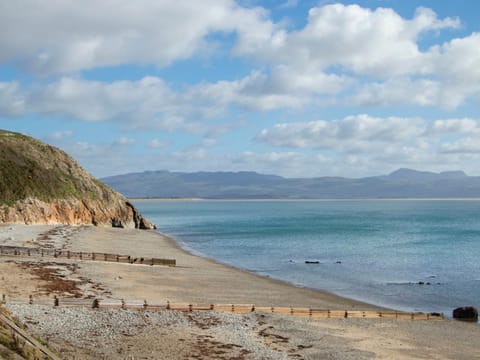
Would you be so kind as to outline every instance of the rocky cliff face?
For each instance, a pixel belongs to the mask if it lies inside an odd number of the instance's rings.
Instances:
[[[107,226],[144,229],[151,229],[156,227],[142,216],[126,198],[90,175],[74,160],[62,151],[32,138],[19,134],[0,130],[0,222],[9,223],[44,224],[69,224],[73,225],[88,224],[99,226]]]

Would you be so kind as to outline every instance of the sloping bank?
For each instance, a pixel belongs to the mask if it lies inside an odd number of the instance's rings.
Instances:
[[[66,224],[70,225],[91,224],[98,226],[109,226],[125,228],[154,229],[155,225],[143,217],[135,207],[123,196],[89,174],[71,157],[59,149],[27,136],[17,133],[0,130],[0,223],[50,224]]]

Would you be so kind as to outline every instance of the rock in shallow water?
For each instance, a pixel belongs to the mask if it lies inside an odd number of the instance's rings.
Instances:
[[[478,321],[478,311],[475,307],[471,306],[468,306],[464,307],[460,307],[453,310],[453,318],[458,320],[476,322]]]

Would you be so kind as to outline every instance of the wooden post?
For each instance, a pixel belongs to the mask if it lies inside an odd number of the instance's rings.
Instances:
[[[255,312],[255,305],[252,305],[251,312]]]
[[[167,301],[166,309],[169,310],[171,309],[170,304],[170,303],[171,302]]]
[[[293,307],[290,307],[290,314],[293,315],[294,315],[294,311]]]
[[[4,294],[2,294],[2,303],[5,304],[6,302],[6,295]]]
[[[148,301],[144,300],[143,309],[146,310],[148,306],[147,302]]]
[[[345,311],[344,316],[344,318],[348,318],[348,313],[349,312]]]
[[[29,303],[30,305],[33,304],[33,296],[31,295],[29,295]]]
[[[122,309],[126,309],[126,306],[125,301],[123,298],[121,301],[121,307]]]
[[[97,309],[98,309],[100,304],[99,305],[99,301],[98,299],[94,299],[92,304],[92,308]]]
[[[192,309],[193,305],[191,304],[188,305],[189,311],[190,312],[192,312]]]
[[[231,312],[234,313],[235,311],[235,307],[233,303],[231,307]]]
[[[210,310],[212,310],[213,312],[214,308],[214,304],[211,304],[210,306]]]
[[[54,306],[57,307],[59,306],[59,300],[56,295],[55,297],[54,295]]]

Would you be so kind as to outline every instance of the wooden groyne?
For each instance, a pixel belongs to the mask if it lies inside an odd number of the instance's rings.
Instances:
[[[133,257],[129,255],[125,255],[91,252],[78,252],[66,250],[62,250],[47,248],[34,248],[28,247],[8,246],[0,245],[0,256],[14,256],[25,257],[48,258],[62,258],[86,261],[99,261],[123,263],[143,265],[151,265],[176,266],[176,260],[174,259],[151,258],[141,257]]]
[[[166,311],[170,310],[186,312],[199,311],[217,311],[221,312],[242,314],[249,313],[268,313],[294,316],[318,319],[338,318],[349,319],[356,318],[410,320],[444,320],[444,315],[439,313],[406,312],[386,311],[337,310],[322,309],[307,307],[280,307],[258,306],[251,304],[198,304],[176,303],[164,302],[166,303],[149,303],[145,300],[141,301],[136,300],[90,299],[79,299],[67,298],[61,299],[54,297],[53,301],[47,301],[43,299],[38,301],[30,297],[29,304],[34,304],[52,306],[56,307],[60,306],[67,307],[88,307],[93,309],[126,310]],[[12,303],[24,303],[26,302],[8,301]]]

